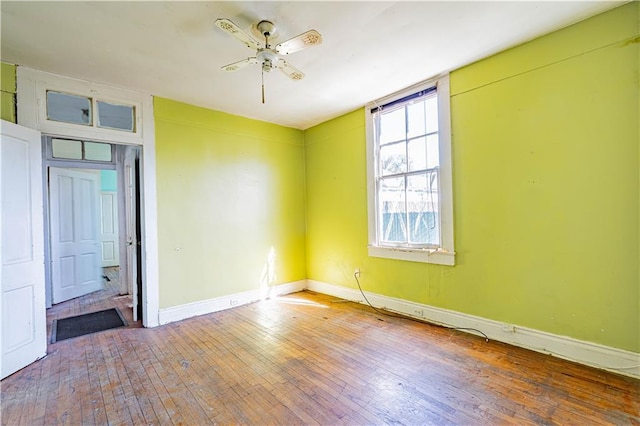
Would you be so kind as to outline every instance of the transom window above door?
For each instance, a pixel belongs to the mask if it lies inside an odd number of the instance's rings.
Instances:
[[[51,153],[50,157],[55,159],[81,160],[103,162],[113,162],[113,144],[65,139],[51,139]]]
[[[86,126],[103,128],[128,132],[135,132],[135,121],[136,113],[135,106],[115,103],[84,96],[50,90],[46,91],[46,116],[47,120]]]

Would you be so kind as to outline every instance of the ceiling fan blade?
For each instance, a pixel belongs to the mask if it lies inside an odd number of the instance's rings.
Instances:
[[[279,69],[286,75],[293,80],[300,80],[304,78],[305,74],[281,58],[275,66],[275,67]]]
[[[288,40],[281,43],[277,45],[275,49],[278,53],[283,54],[290,54],[309,47],[323,43],[322,42],[322,37],[320,33],[315,30],[310,30],[306,32]]]
[[[257,64],[258,62],[257,58],[253,57],[233,63],[224,66],[220,68],[225,71],[235,71],[248,65]]]
[[[259,43],[250,36],[243,31],[234,23],[228,19],[222,19],[216,19],[215,24],[216,26],[225,32],[233,36],[239,40],[249,48],[257,49],[261,47]]]

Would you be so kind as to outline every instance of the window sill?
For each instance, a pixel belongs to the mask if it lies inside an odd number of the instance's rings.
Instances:
[[[451,252],[447,251],[430,249],[411,249],[376,246],[368,246],[368,252],[369,256],[383,258],[408,261],[437,264],[451,266],[455,266],[455,252]]]

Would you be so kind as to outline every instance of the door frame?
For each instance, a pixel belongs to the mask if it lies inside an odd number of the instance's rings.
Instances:
[[[157,212],[155,136],[152,96],[93,82],[71,78],[19,66],[17,66],[17,108],[18,124],[40,131],[44,134],[57,137],[102,142],[119,145],[136,145],[140,147],[141,181],[140,192],[140,203],[142,267],[141,273],[142,283],[141,305],[143,326],[152,327],[159,325],[159,290]],[[48,119],[46,108],[46,97],[48,89],[90,98],[92,100],[101,99],[115,103],[135,106],[135,132],[130,133],[111,129],[57,122]],[[35,167],[44,167],[38,163]]]
[[[51,142],[55,137],[43,134],[42,138],[42,174],[44,217],[44,221],[45,285],[46,309],[50,308],[53,304],[52,287],[52,268],[51,245],[51,232],[50,225],[51,221],[50,206],[49,167],[74,169],[117,170],[117,162],[115,156],[115,149],[112,150],[112,155],[113,161],[109,162],[98,162],[78,160],[60,159],[55,159],[52,155]]]

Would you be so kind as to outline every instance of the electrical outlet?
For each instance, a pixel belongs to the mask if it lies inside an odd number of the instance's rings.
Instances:
[[[413,312],[414,316],[416,316],[422,318],[424,317],[424,311],[421,309],[415,309]]]
[[[502,331],[504,332],[511,333],[515,333],[515,326],[508,324],[503,324],[502,327]]]
[[[238,305],[239,302],[238,299],[231,299],[230,302],[230,306],[234,306]]]
[[[359,277],[360,275],[360,270],[359,268],[355,268],[354,273],[355,276]]]

